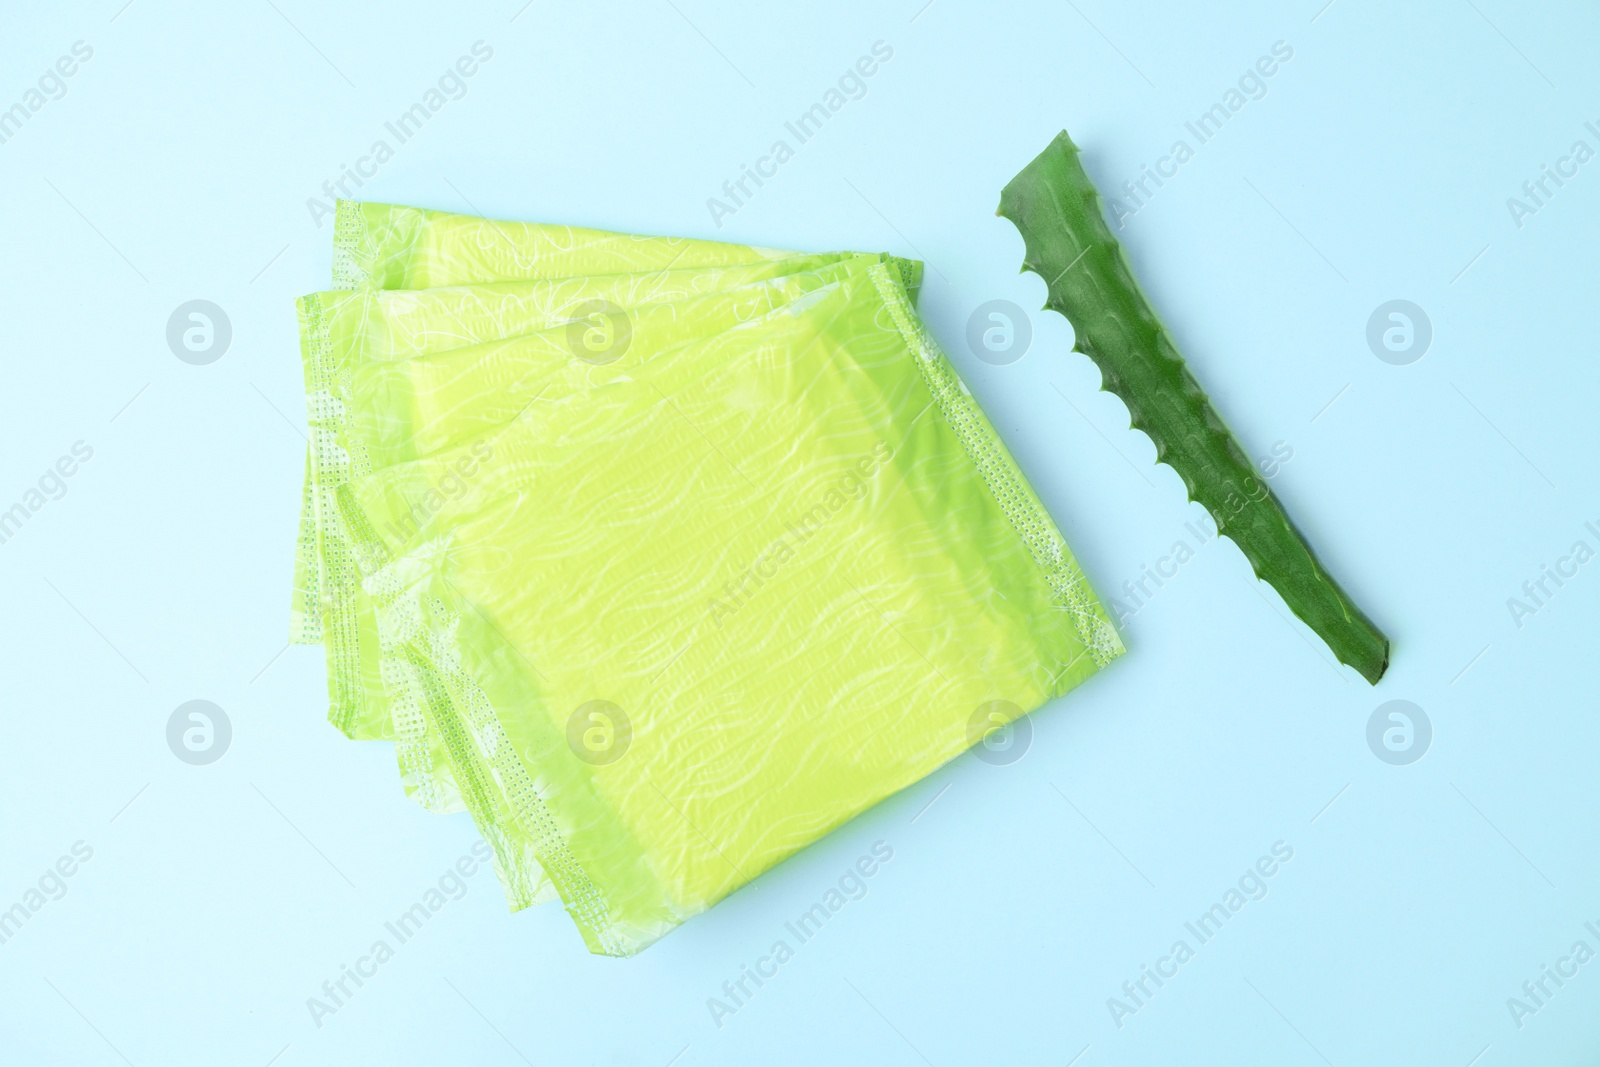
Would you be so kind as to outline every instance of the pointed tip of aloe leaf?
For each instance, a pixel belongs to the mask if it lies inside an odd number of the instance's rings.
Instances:
[[[1357,667],[1358,671],[1369,684],[1375,686],[1384,677],[1391,661],[1391,644],[1386,638],[1383,645],[1382,660],[1371,669],[1371,673]]]

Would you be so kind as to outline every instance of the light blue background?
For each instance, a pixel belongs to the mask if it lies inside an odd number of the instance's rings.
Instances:
[[[1519,629],[1505,602],[1599,521],[1594,321],[1600,161],[1590,163],[1519,229],[1505,202],[1599,120],[1593,6],[1482,0],[1265,4],[844,2],[773,7],[694,0],[376,5],[130,3],[25,6],[12,1],[0,40],[0,108],[81,38],[95,55],[0,151],[4,360],[0,509],[81,438],[95,455],[0,551],[5,690],[0,765],[0,909],[81,838],[95,855],[0,952],[0,1062],[26,1064],[1037,1064],[1583,1064],[1600,1055],[1600,962],[1590,963],[1519,1029],[1505,1003],[1600,921],[1594,667],[1600,563],[1590,563]],[[304,440],[292,297],[327,284],[331,227],[314,225],[305,203],[480,38],[495,56],[359,195],[458,211],[810,249],[883,248],[927,259],[924,313],[1105,595],[1206,521],[1052,314],[1034,313],[1032,350],[1010,367],[982,364],[964,344],[968,314],[991,298],[1039,307],[1044,284],[1019,272],[1021,238],[993,213],[1001,186],[1065,125],[1108,192],[1155,160],[1277,40],[1294,56],[1121,232],[1141,279],[1214,399],[1253,454],[1293,447],[1274,486],[1335,575],[1394,639],[1394,663],[1376,690],[1335,662],[1225,540],[1209,543],[1126,625],[1127,657],[1035,718],[1031,749],[1011,767],[963,758],[786,863],[631,961],[591,957],[557,906],[511,916],[486,872],[319,1029],[305,1004],[475,840],[469,818],[430,816],[402,796],[388,746],[347,742],[327,725],[321,653],[284,642]],[[720,231],[705,203],[879,39],[894,59]],[[854,901],[720,1029],[705,1005],[880,838],[895,855]],[[1278,840],[1295,858],[1138,1013],[1115,1026],[1107,1002]],[[217,301],[232,319],[232,348],[210,367],[180,363],[164,342],[167,316],[194,297]],[[1414,700],[1433,722],[1431,750],[1409,767],[1382,763],[1366,745],[1367,717],[1386,699]],[[195,697],[226,708],[235,737],[220,763],[192,768],[166,748],[167,716]],[[1424,307],[1435,337],[1420,363],[1381,363],[1363,338],[1372,309],[1395,297]]]

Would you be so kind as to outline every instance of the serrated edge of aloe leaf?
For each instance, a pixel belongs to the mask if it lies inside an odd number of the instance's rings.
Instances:
[[[1337,657],[1374,685],[1388,667],[1390,642],[1327,573],[1268,486],[1261,479],[1193,376],[1137,284],[1123,249],[1106,224],[1098,192],[1082,168],[1076,146],[1064,131],[1005,186],[997,214],[1012,222],[1024,238],[1024,268],[1044,278],[1049,296],[1045,306],[1069,319],[1077,338],[1073,349],[1091,358],[1103,374],[1103,386],[1127,405],[1133,427],[1149,436],[1158,456],[1181,477],[1190,499],[1206,507],[1221,533],[1237,543],[1258,578],[1275,587],[1293,612],[1324,640]]]

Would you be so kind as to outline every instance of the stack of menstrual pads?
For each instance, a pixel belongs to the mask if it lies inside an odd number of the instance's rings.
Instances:
[[[297,301],[311,441],[296,575],[294,640],[325,645],[332,722],[350,738],[391,740],[406,793],[434,812],[470,811],[514,910],[559,897],[592,952],[626,956],[892,793],[914,783],[996,728],[1080,683],[1122,648],[1058,530],[913,308],[922,264],[879,254],[802,254],[720,243],[498,221],[381,204],[339,203],[332,288]]]

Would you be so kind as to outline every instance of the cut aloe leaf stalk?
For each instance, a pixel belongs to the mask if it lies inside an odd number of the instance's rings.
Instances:
[[[1337,658],[1375,685],[1389,662],[1389,641],[1331,578],[1209,402],[1139,288],[1122,249],[1105,222],[1100,196],[1081,166],[1077,148],[1065,131],[1003,188],[998,214],[1014,222],[1025,242],[1024,269],[1037,273],[1048,283],[1047,307],[1067,317],[1076,334],[1075,350],[1089,356],[1102,371],[1104,386],[1127,404],[1134,427],[1150,436],[1159,458],[1179,473],[1190,495],[1211,513],[1218,529],[1238,545],[1258,577],[1275,587],[1293,612],[1326,642]]]

